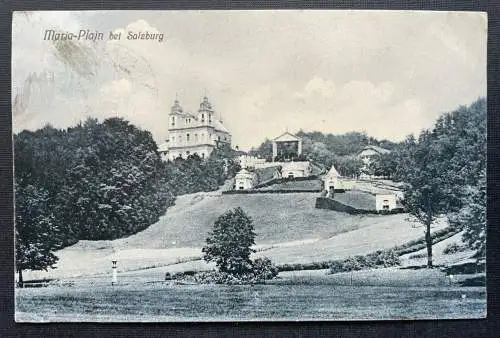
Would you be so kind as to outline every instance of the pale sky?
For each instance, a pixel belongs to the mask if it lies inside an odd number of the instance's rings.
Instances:
[[[205,92],[233,136],[233,144],[245,150],[258,145],[266,138],[278,137],[285,129],[341,133],[364,130],[371,136],[398,141],[431,125],[440,114],[470,103],[481,96],[486,96],[486,58],[487,20],[485,14],[460,12],[346,11],[289,11],[152,11],[46,12],[14,13],[13,26],[12,92],[14,105],[14,133],[24,129],[35,129],[49,123],[56,127],[66,128],[90,116],[101,119],[112,116],[120,116],[151,132],[159,144],[168,137],[168,114],[176,96],[185,110],[195,113]],[[104,41],[43,41],[45,29],[76,32],[82,29],[104,32]],[[127,31],[164,33],[164,41],[128,41],[124,35]],[[108,41],[109,31],[124,31],[121,41]]]

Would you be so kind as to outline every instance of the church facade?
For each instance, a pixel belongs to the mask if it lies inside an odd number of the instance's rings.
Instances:
[[[173,160],[180,157],[185,159],[190,155],[196,154],[202,158],[207,158],[215,148],[231,146],[231,135],[224,125],[220,117],[216,113],[213,108],[207,97],[204,97],[199,107],[197,114],[193,114],[190,112],[185,112],[177,99],[169,112],[169,137],[166,143],[160,145],[159,151],[164,160]]]

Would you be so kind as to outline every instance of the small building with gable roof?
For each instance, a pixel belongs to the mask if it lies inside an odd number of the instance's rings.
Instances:
[[[272,140],[273,162],[278,161],[288,161],[292,160],[296,158],[302,154],[302,139],[292,134],[287,131],[281,135]]]

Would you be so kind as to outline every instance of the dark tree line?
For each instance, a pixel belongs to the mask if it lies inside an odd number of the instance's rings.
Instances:
[[[22,269],[45,269],[56,263],[57,257],[53,255],[53,251],[75,243],[83,239],[92,240],[115,239],[133,234],[156,222],[173,202],[176,195],[194,192],[215,190],[237,170],[227,151],[217,150],[205,161],[194,155],[185,160],[179,159],[172,162],[163,162],[150,132],[142,130],[120,118],[111,118],[101,122],[91,119],[65,130],[59,130],[48,126],[33,132],[25,130],[14,136],[15,158],[16,233],[16,267],[21,276]]]

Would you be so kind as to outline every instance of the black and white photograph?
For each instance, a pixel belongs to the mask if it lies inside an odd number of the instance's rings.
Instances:
[[[15,11],[12,20],[12,136],[14,164],[15,322],[22,323],[77,322],[365,321],[452,319],[487,318],[486,264],[487,70],[488,17],[485,12],[366,10],[105,10],[99,11]]]

